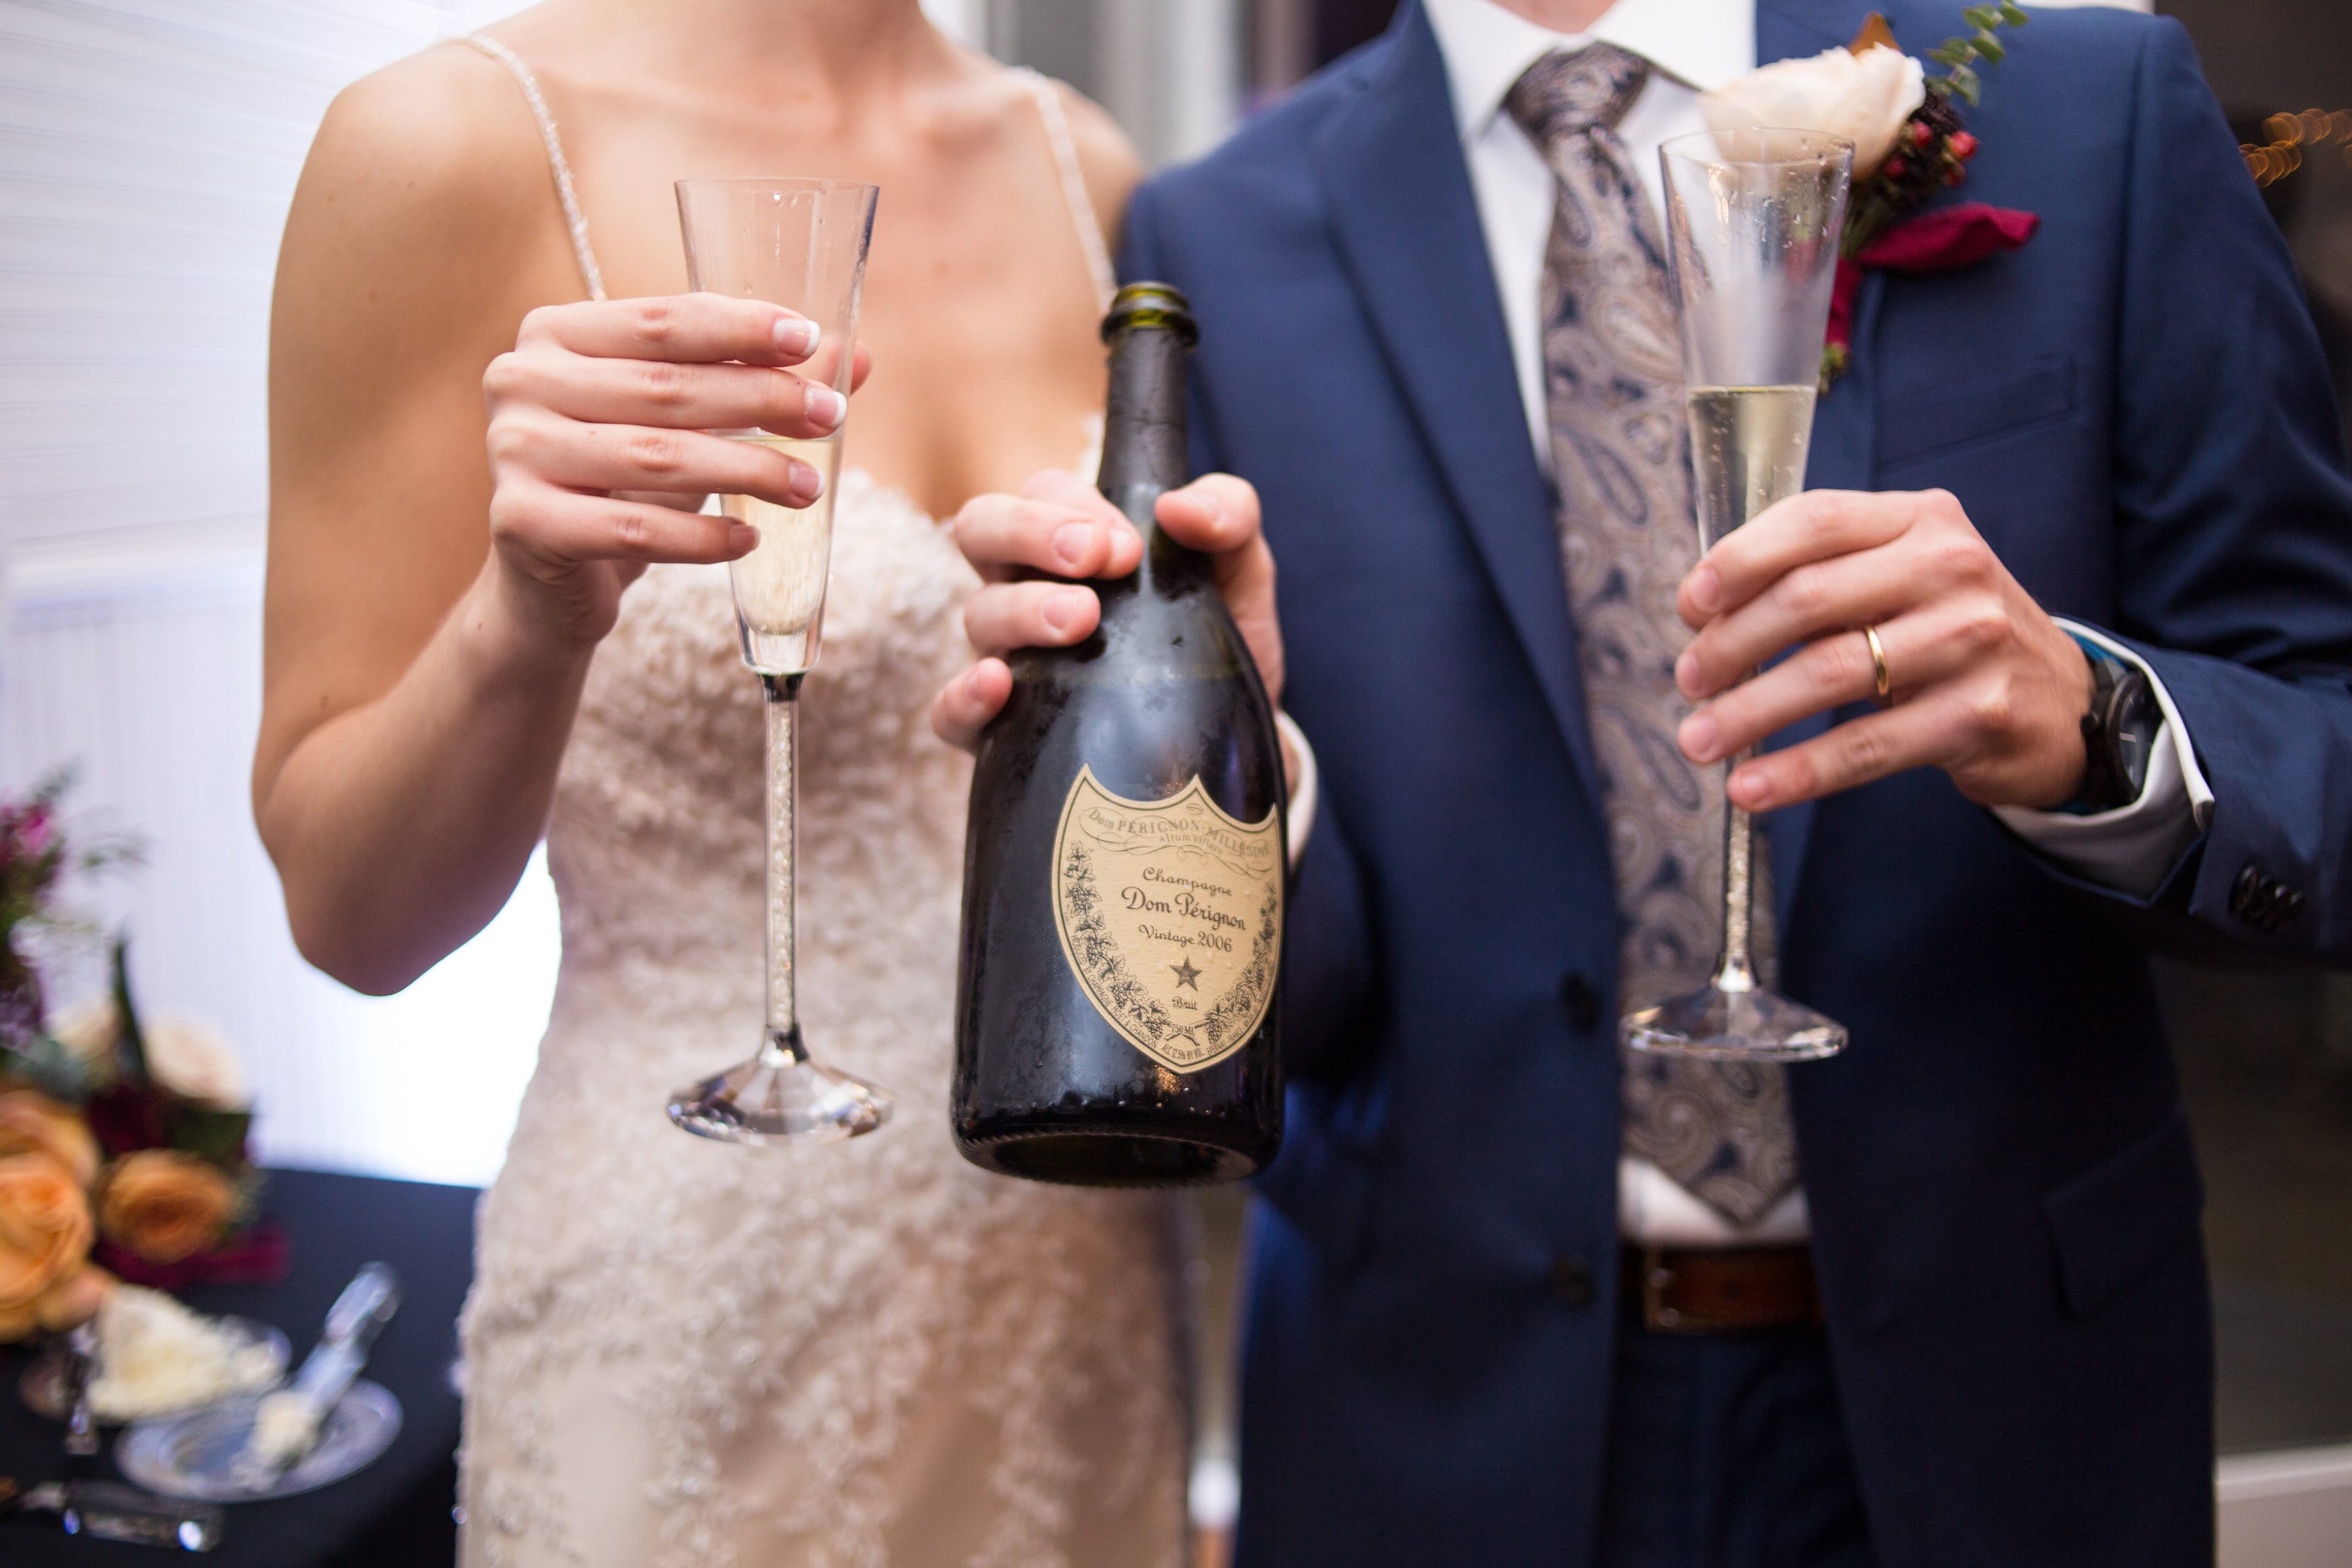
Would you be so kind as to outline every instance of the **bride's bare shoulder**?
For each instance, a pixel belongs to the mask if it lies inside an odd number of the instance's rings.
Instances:
[[[515,81],[499,63],[462,44],[443,43],[348,86],[331,105],[306,161],[283,231],[272,317],[273,377],[303,387],[369,366],[367,380],[385,398],[432,386],[472,386],[488,360],[513,343],[517,322],[535,305],[578,297],[580,284],[535,122]]]
[[[467,248],[544,221],[539,200],[548,184],[545,158],[533,120],[516,82],[502,65],[467,45],[450,40],[363,77],[335,96],[312,145],[297,195],[298,217],[306,205],[346,231],[404,232],[421,239],[471,240]]]

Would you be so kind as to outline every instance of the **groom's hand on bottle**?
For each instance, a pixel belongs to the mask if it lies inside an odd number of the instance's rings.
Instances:
[[[1681,693],[1701,705],[1679,728],[1680,748],[1696,763],[1717,762],[1808,716],[1875,696],[1876,667],[1864,626],[1878,631],[1892,701],[1805,742],[1740,763],[1728,783],[1732,803],[1755,812],[1818,797],[1917,766],[1941,767],[1976,804],[2049,808],[2079,790],[2086,760],[2080,722],[2089,708],[2092,677],[2083,651],[2016,582],[1950,494],[1811,491],[1778,503],[1717,543],[1679,585],[1678,612],[1697,634],[1675,666]],[[1750,679],[1745,674],[1792,647],[1799,650]]]
[[[757,541],[752,528],[723,517],[696,515],[706,493],[747,494],[790,508],[810,505],[823,487],[814,466],[765,446],[708,435],[709,430],[757,429],[789,437],[820,438],[840,428],[846,401],[827,384],[838,363],[812,323],[779,305],[707,293],[586,302],[539,308],[524,318],[514,349],[492,361],[483,378],[494,489],[490,507],[491,552],[481,584],[491,613],[537,644],[566,649],[591,645],[612,627],[621,591],[648,563],[717,563],[741,557]],[[870,362],[861,349],[853,366],[853,386],[862,382]]]
[[[1093,486],[1069,473],[1048,470],[1034,476],[1017,495],[988,494],[968,502],[954,521],[956,542],[984,582],[965,605],[965,630],[979,658],[941,690],[932,707],[932,726],[943,740],[970,751],[1010,696],[1012,676],[1003,656],[1024,647],[1070,647],[1094,633],[1100,603],[1082,579],[1117,579],[1136,571],[1143,547],[1139,533]],[[1276,608],[1274,560],[1261,532],[1258,497],[1246,480],[1213,473],[1159,498],[1156,519],[1173,539],[1213,557],[1222,594],[1258,666],[1271,702],[1279,708],[1284,682],[1284,652]]]

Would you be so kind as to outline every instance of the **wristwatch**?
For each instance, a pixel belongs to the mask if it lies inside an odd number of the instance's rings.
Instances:
[[[2084,650],[2094,679],[2089,709],[2080,721],[2086,752],[2085,773],[2076,795],[2062,809],[2079,815],[2101,813],[2125,806],[2138,799],[2145,784],[2154,742],[2165,721],[2151,683],[2143,670],[2087,645]]]

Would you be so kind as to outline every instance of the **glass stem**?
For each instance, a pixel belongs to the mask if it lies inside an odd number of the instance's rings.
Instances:
[[[1751,927],[1753,910],[1753,877],[1754,822],[1749,813],[1730,804],[1727,795],[1729,773],[1756,754],[1752,747],[1733,758],[1726,766],[1727,796],[1724,822],[1724,935],[1721,963],[1713,983],[1718,991],[1748,994],[1757,988],[1751,956]]]
[[[795,921],[797,696],[801,675],[762,675],[766,742],[766,959],[765,1024],[761,1057],[763,1065],[781,1066],[806,1060],[797,1023]]]

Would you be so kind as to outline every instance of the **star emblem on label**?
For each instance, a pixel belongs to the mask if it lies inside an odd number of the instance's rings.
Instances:
[[[1197,990],[1200,972],[1188,958],[1179,964],[1168,966],[1175,973],[1179,985],[1191,987]]]

